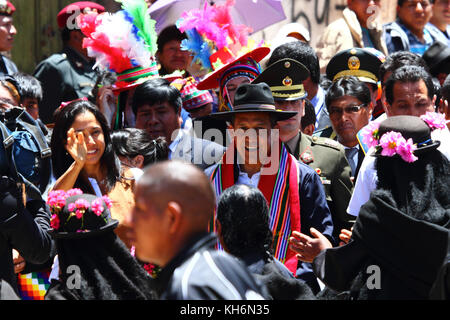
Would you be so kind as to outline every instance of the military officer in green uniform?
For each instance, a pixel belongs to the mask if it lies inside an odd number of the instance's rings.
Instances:
[[[307,95],[302,83],[309,75],[308,69],[302,64],[295,60],[286,58],[279,60],[266,68],[252,83],[264,82],[268,84],[275,100],[276,108],[285,111],[298,111],[297,115],[287,120],[278,122],[277,127],[280,131],[280,138],[287,146],[289,150],[295,157],[315,170],[320,177],[327,196],[327,202],[330,209],[334,225],[333,235],[338,239],[341,229],[350,229],[355,218],[347,214],[346,210],[353,191],[353,184],[351,178],[351,169],[345,155],[343,146],[336,141],[327,138],[311,137],[301,132],[301,118],[304,113],[304,100]]]
[[[92,69],[96,61],[88,57],[87,52],[82,46],[84,36],[77,26],[75,20],[77,15],[91,11],[104,12],[104,7],[92,2],[84,1],[73,3],[60,11],[57,17],[59,27],[61,31],[62,39],[64,47],[60,53],[54,54],[37,65],[34,75],[41,82],[43,89],[43,97],[40,107],[39,114],[42,121],[46,124],[53,123],[53,112],[60,106],[61,102],[65,102],[84,97],[88,97],[93,89],[99,75],[98,71]]]

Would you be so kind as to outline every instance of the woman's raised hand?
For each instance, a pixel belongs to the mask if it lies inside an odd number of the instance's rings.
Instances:
[[[81,132],[75,133],[75,131],[72,127],[67,134],[67,140],[66,149],[68,153],[72,156],[76,163],[83,166],[85,164],[87,153],[87,147],[84,138],[84,134]]]

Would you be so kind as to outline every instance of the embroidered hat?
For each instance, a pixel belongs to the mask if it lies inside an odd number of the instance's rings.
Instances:
[[[210,117],[221,119],[227,121],[231,121],[233,115],[238,113],[261,112],[269,113],[276,121],[288,119],[296,115],[297,111],[284,111],[276,110],[275,103],[270,87],[265,83],[254,84],[252,83],[244,83],[239,86],[236,91],[234,103],[234,109],[231,111],[220,112],[211,114]]]
[[[266,47],[259,47],[239,57],[234,57],[230,51],[226,49],[218,51],[210,57],[212,66],[214,71],[206,76],[198,85],[197,88],[203,90],[219,88],[223,87],[223,81],[227,75],[233,72],[238,72],[241,70],[245,70],[254,73],[254,78],[256,78],[261,72],[258,62],[259,62],[270,52],[270,48]]]
[[[85,194],[79,189],[72,189],[66,192],[59,190],[50,192],[48,198],[47,203],[49,206],[52,214],[51,221],[52,230],[50,232],[55,239],[76,239],[94,236],[110,231],[117,227],[118,221],[111,218],[110,210],[111,204],[111,200],[106,196],[100,197],[90,194]]]
[[[187,111],[191,111],[213,102],[213,98],[210,92],[206,90],[198,90],[197,86],[197,82],[192,76],[187,78],[180,78],[173,81],[171,85],[175,87],[180,91],[183,103],[183,108]]]
[[[267,67],[252,83],[259,83],[264,82],[268,84],[272,92],[274,99],[283,101],[296,100],[306,97],[307,93],[304,88],[303,81],[307,79],[309,75],[308,69],[302,64],[295,60],[286,58],[278,61]]]

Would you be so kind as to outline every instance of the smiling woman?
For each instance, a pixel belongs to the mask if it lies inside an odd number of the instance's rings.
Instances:
[[[53,169],[53,174],[56,180],[52,190],[69,190],[73,188],[80,188],[83,192],[98,195],[105,194],[109,196],[113,203],[111,210],[112,217],[120,222],[115,232],[128,245],[126,234],[127,228],[124,224],[126,215],[134,204],[133,192],[134,186],[134,179],[132,173],[126,168],[121,168],[117,157],[114,152],[107,121],[97,107],[89,102],[81,100],[77,100],[70,103],[62,109],[58,110],[55,116],[56,120],[51,142]]]

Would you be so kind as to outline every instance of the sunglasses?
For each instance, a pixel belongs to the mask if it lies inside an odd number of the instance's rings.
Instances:
[[[367,105],[368,104],[360,104],[362,105],[348,106],[344,108],[334,107],[332,106],[328,108],[329,114],[331,116],[335,117],[342,116],[343,112],[345,112],[349,114],[354,114],[358,113],[361,109]]]

